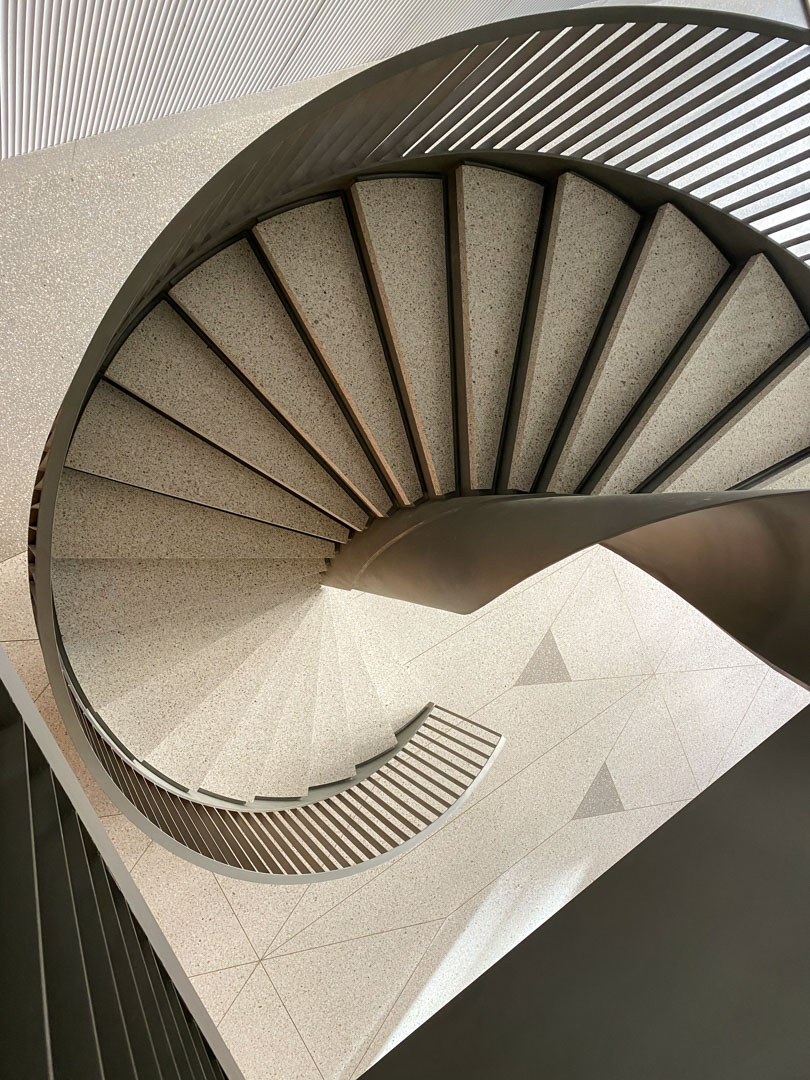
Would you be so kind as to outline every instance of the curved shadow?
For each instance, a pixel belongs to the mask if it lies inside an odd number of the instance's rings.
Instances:
[[[810,491],[736,492],[609,496],[469,496],[407,509],[372,526],[341,549],[323,583],[331,586],[361,590],[460,613],[470,613],[533,574],[594,543],[602,543],[668,586],[770,666],[810,687]]]

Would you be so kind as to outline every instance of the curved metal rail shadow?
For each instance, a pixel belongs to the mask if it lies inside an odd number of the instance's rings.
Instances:
[[[375,523],[337,555],[324,584],[369,592],[461,613],[473,612],[516,584],[565,557],[595,543],[602,543],[668,586],[770,666],[810,687],[810,492],[735,492],[599,496],[471,496],[420,505]]]

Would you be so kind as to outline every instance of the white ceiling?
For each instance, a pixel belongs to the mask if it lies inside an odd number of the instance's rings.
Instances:
[[[581,5],[582,0],[371,0],[0,0],[0,159],[372,62],[455,31],[532,11]]]

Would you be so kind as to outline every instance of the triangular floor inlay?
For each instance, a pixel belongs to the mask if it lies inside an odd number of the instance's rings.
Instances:
[[[515,685],[532,685],[567,682],[572,680],[553,634],[550,629],[545,635],[532,656],[527,663]]]
[[[574,820],[610,814],[623,811],[624,807],[606,763],[599,771],[574,815]]]

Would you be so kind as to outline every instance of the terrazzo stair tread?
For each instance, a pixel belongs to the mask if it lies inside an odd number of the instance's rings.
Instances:
[[[543,270],[535,325],[508,487],[530,492],[546,450],[637,227],[640,215],[611,193],[571,172],[560,176],[555,196],[547,256]]]
[[[97,387],[84,412],[72,440],[65,464],[70,467],[158,492],[321,537],[342,541],[348,539],[348,530],[304,501],[249,469],[111,384],[102,381]]]
[[[446,237],[443,183],[439,178],[394,177],[357,182],[354,189],[365,220],[377,268],[379,285],[386,299],[402,362],[410,382],[412,397],[421,425],[440,494],[456,489],[449,315],[448,310]]]
[[[255,232],[268,256],[279,270],[347,394],[407,501],[415,501],[423,494],[419,478],[348,221],[340,198],[328,198],[290,210],[256,225]]]
[[[52,554],[54,558],[271,558],[324,558],[333,555],[334,543],[327,541],[126,485],[93,475],[65,469],[61,479],[55,513]]]
[[[173,287],[171,295],[228,357],[257,384],[278,409],[305,434],[311,443],[383,514],[392,503],[297,330],[247,241],[241,240],[213,256]]]
[[[709,322],[645,414],[642,421],[598,490],[607,493],[631,491],[645,480],[692,436],[807,332],[807,325],[786,286],[765,256],[757,255],[749,260]]]
[[[675,347],[728,268],[728,262],[702,231],[670,203],[658,209],[624,298],[548,488],[559,493],[572,493],[645,388]]]
[[[387,718],[386,713],[355,640],[354,633],[347,630],[339,621],[339,616],[332,607],[332,618],[336,628],[337,656],[342,675],[342,684],[347,713],[347,725],[352,734],[353,756],[355,764],[363,763],[393,747],[396,742],[394,728]]]
[[[323,559],[160,560],[60,559],[52,563],[52,583],[56,613],[61,626],[68,626],[73,632],[90,634],[136,627],[155,618],[155,612],[195,611],[201,613],[239,607],[243,596],[252,598],[264,594],[272,603],[280,585],[289,582],[315,582],[327,566]]]
[[[243,721],[278,657],[300,622],[311,608],[318,594],[314,591],[310,597],[288,601],[278,606],[274,624],[261,644],[206,697],[158,744],[148,753],[148,761],[164,774],[194,790],[204,785],[203,781],[226,742]]]
[[[103,718],[128,747],[143,758],[172,730],[186,719],[190,711],[214,691],[225,675],[241,665],[262,643],[277,624],[278,615],[271,608],[247,624],[238,624],[238,614],[223,625],[223,632],[213,641],[204,643],[180,661],[137,687],[127,695],[107,703],[104,708]],[[304,596],[314,596],[314,590],[306,590]],[[137,742],[132,734],[133,730],[138,732]]]
[[[277,651],[274,662],[269,666],[255,696],[244,711],[242,720],[222,747],[199,786],[212,792],[250,801],[257,795],[275,795],[274,791],[264,791],[263,781],[271,755],[276,755],[276,781],[284,782],[284,766],[291,763],[291,782],[304,788],[292,792],[292,797],[305,793],[308,777],[312,712],[323,606],[316,598],[291,633],[284,647]],[[296,725],[288,707],[291,692],[303,690],[310,717],[303,727]],[[299,683],[302,669],[311,682],[310,692]],[[306,758],[306,769],[301,777],[302,758]]]
[[[191,709],[212,691],[223,677],[259,647],[275,626],[278,617],[273,610],[286,599],[313,594],[318,587],[316,583],[280,593],[274,605],[259,600],[252,609],[244,608],[203,621],[193,617],[166,617],[134,632],[82,637],[69,635],[65,640],[66,651],[80,685],[102,719],[136,756],[143,756],[162,740]]]
[[[356,529],[363,527],[368,517],[358,505],[222,361],[205,344],[167,303],[158,304],[129,335],[104,375],[179,422]]]
[[[355,771],[354,742],[348,723],[347,709],[342,684],[342,672],[338,662],[336,633],[331,608],[327,602],[323,610],[320,654],[314,707],[308,787],[341,781],[353,776]]]
[[[753,489],[794,490],[810,489],[810,459],[805,459],[775,476],[754,485]]]
[[[297,649],[291,668],[287,694],[273,704],[278,714],[272,745],[264,760],[264,766],[252,794],[265,798],[293,798],[303,796],[308,792],[312,765],[312,744],[318,689],[318,672],[321,654],[324,605],[318,603],[310,619],[318,631],[307,638],[308,648]]]
[[[741,412],[737,414],[699,450],[681,470],[660,487],[667,491],[700,491],[731,487],[802,450],[810,443],[810,347],[803,350],[780,376],[764,388]]]
[[[465,281],[464,341],[467,363],[470,458],[470,480],[472,489],[492,489],[539,221],[543,190],[538,183],[512,173],[465,164],[459,169],[461,272]]]
[[[428,695],[418,682],[394,656],[370,622],[349,605],[344,604],[337,612],[339,632],[354,634],[354,642],[371,679],[381,703],[382,713],[386,723],[394,733],[418,714],[428,699]]]

